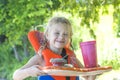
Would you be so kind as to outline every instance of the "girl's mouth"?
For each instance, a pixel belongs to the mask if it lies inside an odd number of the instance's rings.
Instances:
[[[56,41],[59,43],[64,43],[64,41]]]

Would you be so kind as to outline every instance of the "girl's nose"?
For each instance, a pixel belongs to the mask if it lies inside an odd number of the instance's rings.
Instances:
[[[59,36],[60,38],[64,38],[65,37],[64,34],[60,34]]]

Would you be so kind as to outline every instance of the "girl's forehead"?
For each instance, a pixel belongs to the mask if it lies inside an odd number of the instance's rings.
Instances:
[[[57,24],[55,24],[51,26],[51,30],[60,30],[69,31],[70,30],[68,25],[59,23]]]
[[[66,30],[69,26],[65,24],[59,23],[52,25],[53,28],[56,28],[59,29],[57,28],[64,29],[66,28]]]

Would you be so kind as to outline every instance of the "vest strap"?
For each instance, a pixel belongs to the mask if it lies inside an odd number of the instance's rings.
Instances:
[[[61,55],[63,58],[66,54],[67,56],[66,52],[67,51],[63,48]],[[68,64],[68,56],[64,58],[67,62]],[[66,76],[66,80],[70,80],[70,77],[68,76]]]

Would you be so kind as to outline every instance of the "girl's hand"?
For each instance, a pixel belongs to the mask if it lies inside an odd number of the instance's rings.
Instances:
[[[27,69],[27,74],[30,76],[35,77],[41,75],[45,75],[46,73],[39,69],[41,68],[37,68],[40,66],[39,65],[35,65]]]

